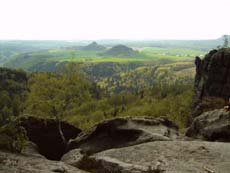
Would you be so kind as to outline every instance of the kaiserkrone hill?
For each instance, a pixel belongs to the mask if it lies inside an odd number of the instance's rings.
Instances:
[[[99,43],[93,42],[88,45],[81,48],[83,49],[80,50],[89,51],[102,51],[106,50],[106,47],[98,44]]]

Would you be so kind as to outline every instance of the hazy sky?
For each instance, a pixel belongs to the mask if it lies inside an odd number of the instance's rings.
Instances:
[[[196,39],[215,38],[219,37],[223,34],[230,34],[230,0],[0,0],[0,39],[88,39]]]

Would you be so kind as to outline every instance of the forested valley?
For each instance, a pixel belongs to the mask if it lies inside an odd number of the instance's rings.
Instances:
[[[185,127],[187,120],[187,115],[189,115],[193,91],[192,86],[192,77],[188,76],[179,80],[175,80],[171,73],[159,74],[156,72],[159,67],[143,68],[139,67],[132,71],[128,71],[123,75],[118,73],[114,76],[110,75],[102,78],[100,72],[95,76],[90,76],[95,78],[94,83],[88,79],[90,78],[82,69],[81,64],[77,63],[70,63],[65,65],[61,72],[37,72],[27,73],[21,70],[12,70],[4,68],[1,69],[1,79],[5,82],[1,82],[1,122],[12,116],[23,116],[30,115],[34,116],[54,118],[58,117],[73,123],[77,126],[85,129],[102,120],[114,117],[127,116],[164,116],[169,117],[176,121],[181,127]],[[158,75],[164,75],[164,77],[152,78],[153,74]]]

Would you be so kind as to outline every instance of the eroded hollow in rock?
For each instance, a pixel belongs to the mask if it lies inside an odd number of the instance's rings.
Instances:
[[[134,142],[144,133],[140,130],[134,129],[114,129],[114,131],[107,131],[97,132],[100,133],[96,135],[87,141],[84,141],[81,145],[80,143],[80,147],[84,152],[85,154],[89,155],[108,149],[113,148],[117,148],[132,145],[132,142]]]
[[[36,144],[38,147],[39,153],[46,157],[47,159],[54,160],[60,160],[62,156],[66,153],[66,144],[64,144],[58,129],[58,123],[56,120],[52,119],[45,119],[32,117],[28,117],[26,118],[22,118],[21,121],[22,126],[26,129],[29,140]],[[77,136],[81,131],[81,130],[66,122],[61,122],[61,128],[64,136],[67,141],[70,139],[76,138]]]
[[[106,120],[99,123],[93,127],[82,133],[74,140],[71,141],[68,146],[68,150],[72,150],[77,148],[82,150],[82,153],[89,155],[113,148],[119,148],[139,144],[141,143],[153,141],[170,140],[170,136],[173,138],[178,135],[177,129],[178,129],[176,125],[170,121],[165,118],[154,118],[156,119],[148,118],[115,118],[113,119]]]

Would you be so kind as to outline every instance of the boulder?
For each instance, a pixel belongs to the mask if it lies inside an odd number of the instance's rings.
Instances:
[[[213,142],[191,141],[156,141],[123,148],[107,150],[82,159],[79,163],[79,167],[92,173],[206,173],[229,173],[230,167],[229,156],[230,158],[230,144],[228,143]]]
[[[64,144],[59,132],[58,127],[58,122],[54,119],[46,119],[34,117],[23,117],[25,118],[21,118],[21,124],[26,130],[29,140],[36,144],[38,147],[39,153],[43,155],[47,158],[53,160],[59,160],[66,151],[66,144]],[[62,131],[64,136],[67,141],[72,138],[76,138],[76,137],[81,131],[81,130],[66,122],[62,121],[61,120],[61,125]]]
[[[195,138],[199,138],[210,141],[217,141],[230,142],[230,113],[228,110],[227,112],[222,109],[218,110],[219,109],[207,112],[206,112],[199,116],[195,118],[191,125],[188,129],[186,133],[186,136]]]
[[[224,100],[228,100],[230,96],[230,49],[228,48],[224,48],[226,49],[213,50],[208,53],[203,59],[201,59],[197,56],[195,61],[196,67],[196,73],[194,86],[195,92],[194,101],[193,118],[197,117],[197,116],[206,111],[215,109],[223,107],[224,103]],[[216,100],[219,99],[219,101]],[[208,104],[207,102],[208,99]],[[202,103],[205,102],[207,103]],[[209,105],[212,104],[211,106]]]
[[[178,127],[171,121],[167,119],[162,117],[158,118],[133,118],[127,117],[129,118],[117,118],[109,120],[104,121],[96,125],[92,128],[85,132],[80,134],[75,140],[70,140],[68,147],[68,150],[76,149],[81,149],[81,152],[88,155],[102,151],[107,149],[124,147],[152,141],[167,141],[175,139],[178,137]]]
[[[0,151],[0,173],[52,173],[56,172],[63,173],[88,173],[84,171],[83,171],[64,163],[65,162],[47,160],[47,159],[39,157],[36,157],[32,155],[28,154],[19,154],[11,153],[3,151]]]

